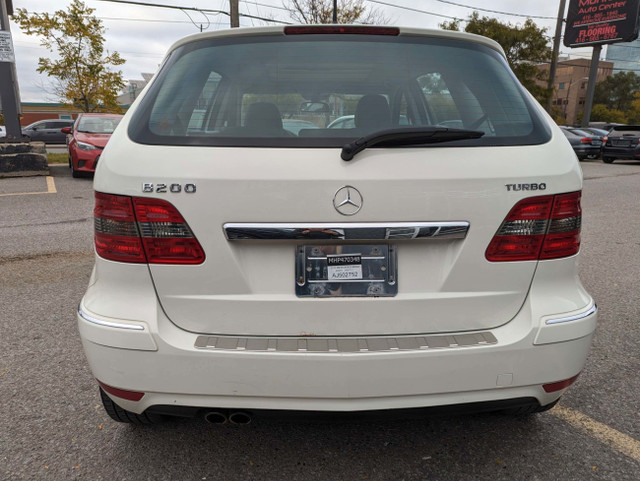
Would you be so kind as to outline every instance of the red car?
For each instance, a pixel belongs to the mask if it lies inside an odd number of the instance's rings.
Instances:
[[[69,164],[73,177],[80,177],[84,174],[90,174],[94,173],[99,159],[102,152],[113,132],[123,116],[115,114],[98,114],[84,113],[79,115],[73,126],[61,129],[64,133],[69,134],[68,140]]]

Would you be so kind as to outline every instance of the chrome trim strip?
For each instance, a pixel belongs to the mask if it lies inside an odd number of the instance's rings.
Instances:
[[[309,353],[314,354],[349,353],[358,354],[362,353],[408,351],[478,347],[497,344],[497,338],[489,331],[465,334],[422,335],[383,337],[385,336],[358,337],[252,337],[220,336],[214,335],[208,336],[202,335],[197,337],[194,347],[198,349],[218,351],[269,352]]]
[[[130,330],[146,330],[143,326],[139,325],[127,324],[108,321],[98,319],[89,315],[81,309],[80,304],[78,307],[78,315],[88,322],[105,327],[116,328]]]
[[[557,324],[574,321],[583,319],[592,315],[597,312],[597,306],[595,303],[590,309],[582,313],[576,315],[560,318],[548,319],[544,324],[550,325]]]
[[[460,221],[458,222],[430,222],[348,223],[225,223],[223,227],[227,240],[364,240],[441,239],[462,239],[466,237],[469,227],[469,222]]]

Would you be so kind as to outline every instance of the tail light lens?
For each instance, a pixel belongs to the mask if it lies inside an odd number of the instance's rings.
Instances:
[[[593,140],[593,139],[588,137],[584,137],[581,139],[581,143],[584,144],[591,144]]]
[[[522,261],[568,257],[574,255],[579,251],[580,243],[581,213],[581,191],[566,194],[534,197],[519,201],[511,210],[490,243],[485,254],[486,259],[492,262],[517,261]]]
[[[94,212],[95,240],[96,252],[103,258],[120,262],[162,264],[199,264],[204,262],[205,256],[202,248],[182,216],[172,204],[160,199],[142,198],[105,194],[96,192],[95,197],[96,202]]]

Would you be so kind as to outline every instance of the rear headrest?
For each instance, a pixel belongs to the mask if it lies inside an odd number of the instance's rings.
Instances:
[[[384,96],[375,94],[370,94],[362,97],[358,103],[355,114],[355,124],[356,128],[361,128],[369,130],[380,130],[391,127],[391,112],[387,101]]]

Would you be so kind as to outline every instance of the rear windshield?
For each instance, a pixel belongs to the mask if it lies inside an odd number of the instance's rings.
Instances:
[[[640,126],[631,126],[627,125],[623,126],[614,127],[610,133],[609,132],[609,137],[630,136],[640,136]]]
[[[129,135],[135,141],[148,144],[177,145],[302,147],[341,147],[344,143],[380,130],[432,126],[484,131],[484,137],[454,142],[445,145],[515,145],[544,143],[551,137],[548,129],[502,57],[489,47],[466,41],[407,36],[347,35],[321,34],[208,39],[190,43],[179,48],[170,55],[130,122]]]

